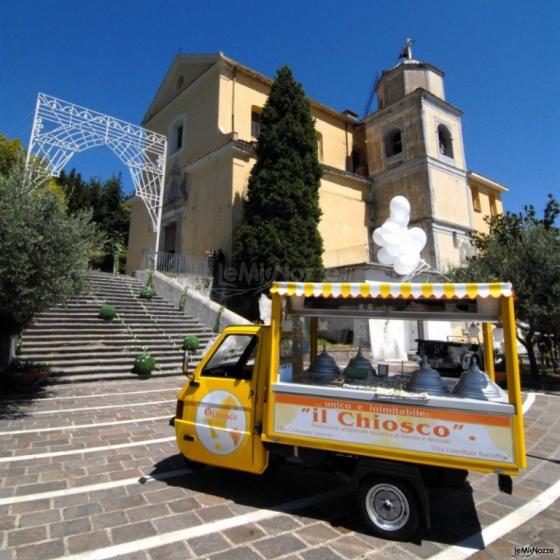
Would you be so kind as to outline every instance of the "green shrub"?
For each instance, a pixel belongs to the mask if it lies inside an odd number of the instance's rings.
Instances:
[[[155,358],[148,353],[144,353],[137,356],[135,360],[133,368],[133,372],[138,374],[147,375],[151,374],[152,370],[156,368],[156,363]]]
[[[193,352],[197,350],[198,349],[200,345],[198,337],[194,336],[188,336],[186,337],[185,337],[182,345],[182,349],[185,351]]]
[[[147,280],[145,287],[141,290],[140,294],[140,298],[150,300],[157,294],[153,285],[153,277],[155,269],[152,267],[149,272]]]
[[[188,287],[184,287],[181,296],[178,307],[180,311],[184,312],[185,308],[188,291]]]
[[[108,321],[112,320],[117,314],[117,309],[114,305],[108,304],[103,304],[100,309],[99,316],[102,320]]]
[[[222,316],[224,311],[224,307],[222,304],[219,309],[213,331],[215,333],[219,333],[221,330]]]
[[[146,286],[141,290],[140,294],[140,298],[149,300],[153,298],[156,294],[154,288],[150,286]]]

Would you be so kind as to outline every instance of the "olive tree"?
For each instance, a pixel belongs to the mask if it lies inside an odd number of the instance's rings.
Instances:
[[[542,218],[537,217],[534,206],[526,206],[521,214],[508,212],[486,219],[489,226],[489,232],[472,235],[471,242],[477,253],[463,266],[447,273],[456,281],[511,281],[516,295],[516,310],[519,323],[518,339],[526,348],[532,376],[537,379],[540,374],[534,347],[540,339],[549,341],[553,346],[553,358],[560,338],[560,230],[555,224],[560,212],[560,204],[549,194]]]
[[[6,370],[10,362],[13,340],[32,320],[36,314],[55,304],[63,302],[69,297],[79,292],[86,282],[88,267],[88,253],[103,241],[103,236],[92,222],[90,212],[68,213],[64,199],[50,182],[31,186],[25,179],[23,157],[18,157],[14,162],[0,173],[0,371]]]

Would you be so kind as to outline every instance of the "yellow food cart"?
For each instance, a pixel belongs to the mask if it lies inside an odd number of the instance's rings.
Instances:
[[[172,419],[180,452],[188,461],[262,474],[273,457],[283,457],[315,467],[335,469],[356,487],[363,519],[374,534],[393,539],[408,539],[421,524],[430,526],[428,487],[434,483],[456,485],[464,484],[467,470],[498,474],[500,489],[511,493],[511,479],[526,465],[513,293],[509,283],[472,284],[432,283],[313,283],[277,282],[271,286],[272,308],[270,325],[226,327],[179,391],[176,416]],[[470,376],[480,381],[484,377],[493,391],[474,395],[458,391],[457,384],[467,380],[441,378],[441,390],[436,394],[418,389],[403,375],[348,377],[330,357],[330,364],[341,375],[313,375],[319,357],[326,364],[327,357],[318,351],[321,322],[332,328],[356,319],[477,322],[482,323],[485,373]],[[506,391],[493,384],[492,324],[502,325],[506,359]]]

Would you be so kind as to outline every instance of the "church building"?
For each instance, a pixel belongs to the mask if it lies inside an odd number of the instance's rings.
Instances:
[[[430,64],[413,59],[409,40],[396,66],[383,72],[376,84],[377,110],[362,118],[350,110],[339,111],[310,99],[312,114],[315,119],[319,158],[324,169],[319,192],[322,216],[319,228],[324,244],[323,262],[329,273],[352,270],[352,280],[374,279],[376,273],[388,272],[376,260],[376,248],[370,234],[388,217],[390,199],[399,194],[407,197],[411,204],[411,226],[420,226],[429,238],[421,257],[441,271],[465,259],[469,252],[468,233],[486,229],[483,216],[502,212],[503,185],[467,168],[462,131],[462,111],[445,99],[444,72]],[[229,58],[220,52],[216,54],[177,54],[145,115],[142,126],[168,136],[168,152],[159,251],[175,255],[202,256],[209,247],[222,250],[227,262],[231,257],[233,234],[242,217],[243,200],[250,172],[255,160],[255,145],[259,136],[260,116],[272,83],[271,79]],[[131,218],[127,268],[129,273],[142,267],[144,253],[154,248],[155,236],[142,201],[134,196],[131,201]]]

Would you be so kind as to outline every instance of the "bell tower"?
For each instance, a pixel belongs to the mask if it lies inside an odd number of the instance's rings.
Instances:
[[[445,100],[444,73],[433,65],[413,59],[411,39],[407,39],[395,66],[383,72],[376,85],[378,109],[364,119],[369,169],[372,182],[372,229],[381,225],[388,216],[390,199],[399,194],[407,197],[411,205],[411,225],[421,227],[427,234],[428,242],[421,256],[433,266],[443,271],[450,266],[458,264],[466,257],[468,249],[468,233],[473,230],[472,203],[468,185],[461,124],[462,111]]]

